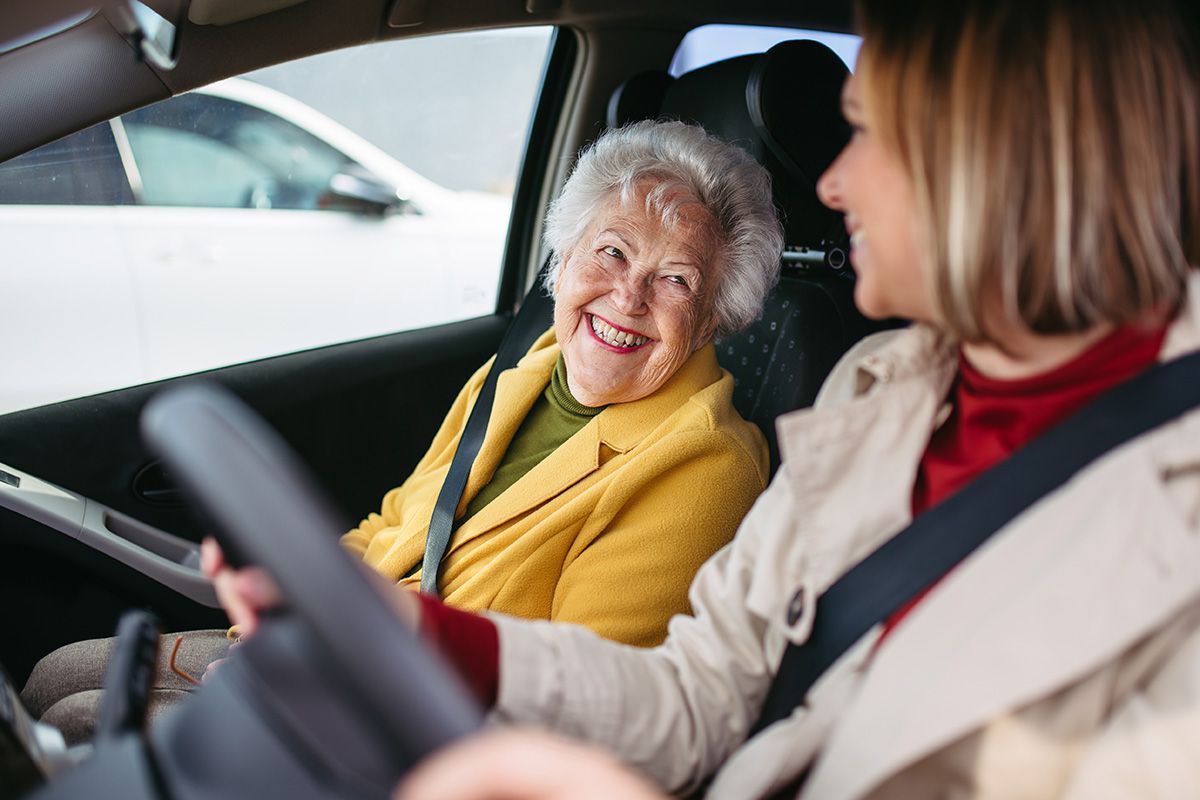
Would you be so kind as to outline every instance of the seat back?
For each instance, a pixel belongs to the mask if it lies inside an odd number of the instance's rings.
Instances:
[[[771,172],[775,199],[784,227],[786,244],[780,281],[768,299],[761,317],[745,330],[717,341],[718,360],[735,378],[734,403],[740,414],[761,428],[770,446],[772,472],[780,463],[773,420],[780,414],[810,405],[835,362],[862,336],[886,326],[865,319],[853,305],[853,274],[846,263],[846,235],[841,215],[821,205],[816,192],[817,181],[850,137],[840,110],[840,91],[848,73],[842,61],[826,46],[808,40],[779,43],[766,53],[741,56],[708,65],[671,80],[662,73],[643,73],[630,79],[617,90],[609,107],[609,125],[618,125],[648,117],[670,118],[697,123],[716,135],[747,150]],[[660,94],[657,114],[650,109]]]

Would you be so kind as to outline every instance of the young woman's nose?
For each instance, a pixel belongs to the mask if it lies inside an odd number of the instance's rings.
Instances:
[[[841,173],[844,150],[820,177],[817,186],[817,193],[820,201],[828,207],[836,211],[842,212],[846,210],[844,205],[841,182]]]

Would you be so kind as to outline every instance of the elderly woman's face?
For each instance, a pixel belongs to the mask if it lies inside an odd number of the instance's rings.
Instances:
[[[718,276],[712,264],[715,249],[709,212],[698,204],[684,205],[680,221],[670,229],[645,209],[644,191],[624,206],[614,199],[598,213],[579,243],[565,256],[556,283],[554,322],[556,335],[564,353],[571,393],[581,404],[596,406],[637,400],[652,394],[668,380],[696,349],[707,343],[713,334],[712,299]]]

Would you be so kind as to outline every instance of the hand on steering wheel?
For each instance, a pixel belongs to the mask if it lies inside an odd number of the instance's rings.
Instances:
[[[211,536],[202,540],[200,552],[201,572],[212,581],[219,602],[233,625],[237,626],[239,639],[249,638],[256,632],[263,613],[279,607],[283,604],[283,594],[268,572],[258,567],[245,567],[237,570],[227,562],[219,544]],[[421,606],[413,593],[389,582],[373,570],[364,567],[364,575],[387,600],[397,615],[414,631],[419,628]]]
[[[205,538],[201,544],[200,557],[201,572],[212,581],[219,603],[242,638],[252,636],[257,630],[261,613],[282,605],[282,595],[276,583],[265,570],[258,567],[235,569],[228,564],[220,547],[213,538]]]

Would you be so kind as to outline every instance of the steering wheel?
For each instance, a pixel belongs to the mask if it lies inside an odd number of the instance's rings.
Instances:
[[[70,797],[80,788],[97,785],[128,798],[301,797],[386,796],[396,779],[417,759],[480,727],[483,716],[450,669],[420,643],[335,540],[343,528],[306,470],[278,435],[228,391],[197,383],[165,391],[150,402],[142,416],[143,435],[205,517],[231,563],[260,565],[274,578],[284,596],[286,612],[265,618],[256,636],[241,647],[179,710],[152,725],[146,741],[97,742],[95,756],[38,797]]]

